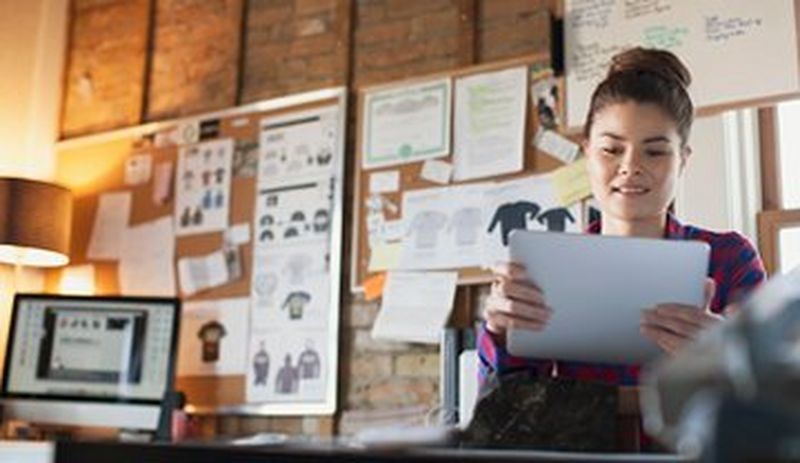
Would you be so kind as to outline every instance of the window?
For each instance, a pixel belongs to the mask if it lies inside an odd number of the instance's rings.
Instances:
[[[774,109],[767,109],[760,112],[762,168],[763,212],[758,214],[759,241],[760,249],[769,273],[785,273],[800,266],[800,128],[800,100],[778,104]]]

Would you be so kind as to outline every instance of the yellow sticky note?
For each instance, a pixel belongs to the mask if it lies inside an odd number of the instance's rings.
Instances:
[[[368,269],[371,272],[393,269],[397,267],[399,262],[400,254],[402,247],[402,242],[390,243],[378,245],[371,248],[370,259]]]
[[[366,279],[363,284],[365,295],[365,301],[371,301],[380,298],[382,295],[385,284],[386,278],[386,274],[387,273],[383,272]]]
[[[558,169],[552,173],[552,179],[556,192],[557,200],[562,206],[566,207],[587,197],[591,196],[592,193],[586,163],[586,158],[582,158],[574,162]]]

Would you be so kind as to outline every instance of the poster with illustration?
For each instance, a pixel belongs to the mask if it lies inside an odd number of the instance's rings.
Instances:
[[[251,324],[256,328],[283,327],[288,331],[310,328],[320,328],[327,326],[330,307],[330,299],[329,244],[327,240],[318,240],[293,246],[269,247],[261,247],[256,254],[251,285],[253,306]]]
[[[583,226],[580,203],[565,208],[559,204],[551,178],[547,175],[534,175],[501,182],[497,182],[484,191],[482,211],[484,215],[483,221],[486,226],[483,233],[484,265],[490,265],[498,261],[507,260],[508,239],[512,230],[521,229],[560,232],[580,232]]]
[[[488,184],[474,184],[404,192],[402,209],[404,232],[398,269],[442,269],[475,266],[480,264],[482,247],[483,213],[481,207],[484,191]]]
[[[265,402],[270,403],[306,401],[320,401],[325,399],[327,375],[326,365],[327,357],[327,330],[307,330],[301,335],[293,334],[278,330],[269,329],[251,331],[246,378],[246,397],[248,402]]]
[[[180,236],[224,230],[228,225],[233,145],[232,139],[222,139],[181,147],[179,151],[175,182],[175,225],[176,235]]]
[[[331,225],[332,187],[332,180],[322,180],[270,188],[260,189],[257,194],[254,222],[256,245],[295,244],[299,242],[328,237]]]
[[[338,144],[338,112],[335,105],[311,110],[276,116],[263,119],[260,124],[259,165],[259,177],[271,185],[279,185],[296,182],[298,178],[320,177],[331,177],[339,160],[335,158]]]
[[[250,303],[249,298],[235,298],[190,302],[183,303],[177,372],[178,376],[243,375],[245,371],[247,348],[245,340],[248,332],[248,315]]]

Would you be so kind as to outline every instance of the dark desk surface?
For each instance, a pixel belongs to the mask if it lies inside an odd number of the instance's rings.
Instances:
[[[684,462],[691,461],[674,455],[565,453],[538,451],[454,449],[440,448],[418,449],[366,450],[344,448],[303,446],[293,447],[252,447],[215,444],[159,444],[60,442],[56,444],[55,463],[150,463],[167,462],[171,463],[270,462],[353,462],[387,463],[404,462],[462,462],[466,463],[483,462],[568,461],[595,462]]]

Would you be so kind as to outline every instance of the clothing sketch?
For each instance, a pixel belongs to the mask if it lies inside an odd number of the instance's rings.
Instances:
[[[496,211],[487,230],[491,234],[498,224],[500,224],[501,235],[503,246],[508,246],[508,238],[512,230],[517,229],[527,229],[527,221],[534,219],[541,209],[537,203],[526,201],[519,201],[512,203],[506,203],[500,206]]]
[[[575,219],[567,208],[561,207],[550,209],[542,213],[537,217],[537,221],[541,224],[546,225],[548,231],[563,232],[566,230],[566,222],[568,219],[571,223],[575,223]]]
[[[418,249],[428,249],[435,248],[437,244],[439,232],[444,228],[447,222],[447,216],[443,213],[436,211],[423,211],[414,216],[409,227],[409,233],[415,235],[415,247]]]
[[[293,394],[298,392],[299,386],[299,374],[298,369],[292,366],[291,358],[291,354],[286,354],[283,367],[281,367],[276,376],[275,389],[276,393],[281,394]]]
[[[270,360],[268,354],[265,349],[263,341],[262,343],[261,341],[259,349],[253,357],[253,367],[255,375],[254,381],[254,385],[259,386],[266,386],[268,377]]]
[[[284,266],[284,270],[288,276],[289,283],[293,285],[299,285],[304,283],[305,276],[308,272],[308,270],[312,263],[312,258],[306,254],[292,254]]]
[[[477,207],[466,207],[456,211],[451,220],[449,228],[455,230],[454,240],[458,246],[470,246],[476,243],[478,239],[479,231],[481,224],[481,209]]]
[[[202,343],[201,357],[203,363],[212,363],[219,360],[220,348],[220,343],[223,337],[227,334],[224,325],[215,320],[211,320],[202,325],[198,331],[197,335]]]
[[[311,295],[304,291],[293,291],[287,295],[282,306],[282,310],[288,310],[290,319],[294,320],[302,318],[305,307],[311,300]]]
[[[319,354],[312,347],[306,347],[306,349],[302,352],[298,358],[298,368],[301,379],[315,379],[319,377],[321,372],[321,363]]]

